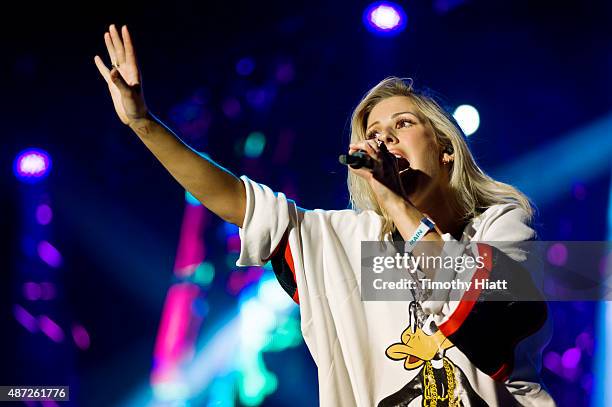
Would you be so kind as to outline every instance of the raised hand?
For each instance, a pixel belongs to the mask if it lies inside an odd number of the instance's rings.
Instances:
[[[94,61],[103,78],[107,82],[115,109],[121,121],[127,125],[146,117],[148,110],[144,99],[140,74],[137,63],[133,44],[127,26],[123,26],[120,34],[114,24],[109,26],[109,32],[104,32],[104,39],[109,55],[112,66],[110,70],[98,55],[95,56]]]

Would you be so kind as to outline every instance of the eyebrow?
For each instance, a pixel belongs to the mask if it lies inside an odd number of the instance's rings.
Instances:
[[[405,111],[403,112],[399,112],[395,113],[390,117],[393,118],[394,118],[400,115],[408,113],[408,114],[412,114],[414,116],[418,119],[418,116],[414,113],[409,111]],[[366,130],[367,130],[380,122],[376,121],[366,128]]]

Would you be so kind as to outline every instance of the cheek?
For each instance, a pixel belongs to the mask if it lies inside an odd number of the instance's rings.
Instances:
[[[429,173],[438,167],[438,160],[436,146],[435,142],[423,132],[424,133],[407,135],[399,139],[408,155],[411,166],[425,171]]]

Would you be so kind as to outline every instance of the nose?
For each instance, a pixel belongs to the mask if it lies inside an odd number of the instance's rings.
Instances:
[[[395,144],[399,142],[399,141],[395,134],[394,133],[391,129],[388,130],[380,133],[376,136],[376,140],[379,144],[384,142],[386,144],[384,145]]]

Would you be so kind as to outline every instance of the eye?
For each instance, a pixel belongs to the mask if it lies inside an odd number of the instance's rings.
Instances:
[[[415,124],[412,120],[406,119],[401,119],[397,121],[396,126],[400,128],[406,127],[410,127],[408,126],[411,125]]]
[[[377,132],[375,131],[373,131],[371,132],[366,135],[366,139],[372,139],[376,138],[377,134]]]

